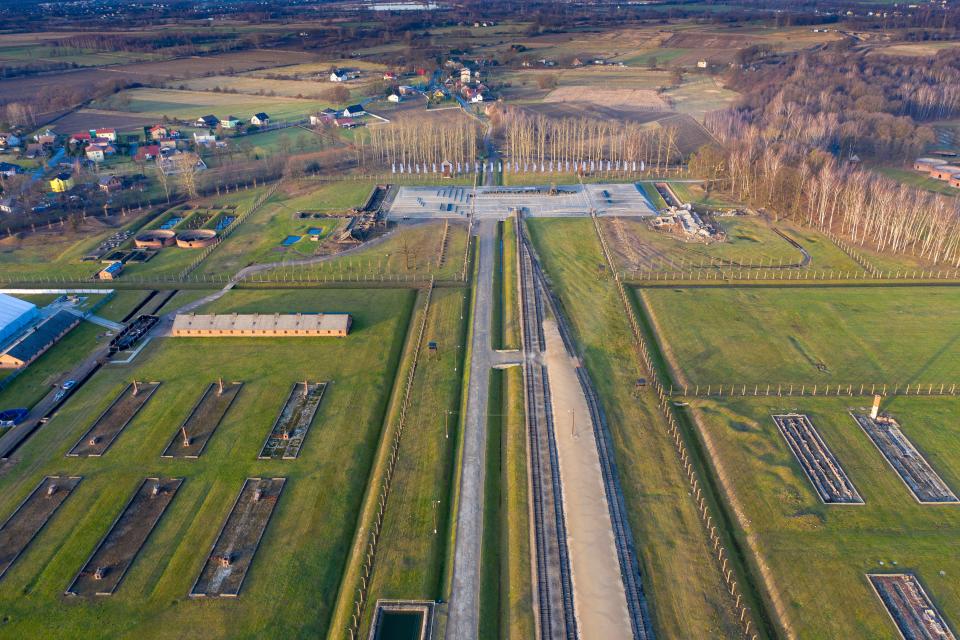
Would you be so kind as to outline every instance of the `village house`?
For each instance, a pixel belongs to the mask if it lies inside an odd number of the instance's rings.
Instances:
[[[337,116],[337,111],[330,108],[326,108],[319,113],[310,115],[309,119],[311,126],[326,125],[333,124]]]
[[[388,95],[387,100],[394,103],[398,103],[401,102],[401,97],[399,94],[395,93],[390,93],[392,94]]]
[[[21,140],[18,136],[12,133],[8,132],[0,132],[0,147],[14,147],[20,145]]]
[[[216,116],[212,115],[207,115],[199,118],[194,122],[195,126],[199,128],[214,128],[219,125],[220,121]]]
[[[93,138],[89,132],[80,132],[71,135],[68,139],[68,143],[72,145],[79,143],[87,143],[92,142]]]
[[[7,197],[5,198],[0,198],[0,213],[14,213],[16,206],[15,201],[13,197]]]
[[[359,104],[349,106],[343,110],[342,115],[345,118],[351,118],[366,114],[366,112],[363,106]]]
[[[221,120],[221,126],[225,129],[234,129],[238,127],[240,123],[240,119],[233,115],[229,115],[226,119]]]
[[[153,160],[160,155],[161,149],[160,145],[145,145],[139,147],[135,156],[136,161],[140,162]]]
[[[470,83],[472,75],[471,70],[467,67],[465,67],[460,70],[460,82],[464,84]]]
[[[117,133],[116,129],[110,128],[101,128],[99,129],[91,130],[91,133],[94,138],[108,140],[112,142],[117,142]]]
[[[122,187],[122,182],[118,176],[104,176],[98,179],[98,188],[102,191],[109,193],[120,190]]]
[[[216,139],[215,135],[209,134],[205,134],[197,132],[193,133],[194,142],[199,145],[210,145],[215,143]]]
[[[36,135],[36,142],[44,147],[51,147],[55,144],[57,139],[56,135],[52,132],[48,131],[47,133]]]
[[[335,70],[330,73],[329,80],[332,82],[343,82],[348,79],[346,73],[338,70]]]
[[[116,149],[111,144],[102,142],[93,142],[86,147],[85,152],[86,159],[96,162],[100,162],[104,161],[105,157],[116,153]]]
[[[270,119],[269,115],[263,112],[260,112],[253,115],[251,119],[251,124],[258,126],[264,126],[270,124]]]
[[[149,129],[149,138],[153,140],[158,140],[170,137],[179,137],[179,132],[161,124],[157,124]]]
[[[418,92],[414,87],[406,85],[400,85],[398,88],[399,94],[402,96],[414,95]]]
[[[52,179],[50,181],[51,190],[55,193],[65,193],[70,191],[75,185],[73,177],[70,173],[60,173]]]
[[[356,128],[358,125],[355,120],[349,117],[342,117],[335,120],[337,127],[342,128],[349,129]]]

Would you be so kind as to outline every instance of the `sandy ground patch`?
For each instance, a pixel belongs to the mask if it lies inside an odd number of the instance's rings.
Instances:
[[[632,631],[616,549],[588,407],[576,374],[576,366],[565,351],[555,320],[544,319],[543,328],[547,347],[544,356],[549,375],[554,423],[563,487],[563,502],[567,529],[575,607],[580,637],[608,640],[632,639]]]

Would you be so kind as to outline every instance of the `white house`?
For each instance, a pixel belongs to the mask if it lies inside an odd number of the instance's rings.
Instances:
[[[193,136],[196,144],[205,145],[212,144],[216,142],[216,136],[209,134],[203,134],[198,132],[194,132]]]
[[[366,113],[362,105],[358,104],[347,106],[342,113],[343,117],[352,118]]]
[[[260,112],[253,115],[251,119],[251,124],[258,126],[262,126],[270,124],[270,117],[265,112]]]
[[[401,102],[401,96],[395,93],[391,93],[387,98],[387,100],[394,103],[398,103]]]
[[[332,82],[345,82],[348,78],[346,73],[338,70],[330,72],[329,80]]]
[[[471,81],[471,71],[468,67],[463,67],[460,72],[460,79],[461,83],[466,84]]]

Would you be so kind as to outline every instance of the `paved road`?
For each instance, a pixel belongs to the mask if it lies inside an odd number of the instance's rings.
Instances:
[[[479,248],[479,269],[473,318],[472,352],[466,412],[462,469],[454,564],[453,582],[446,636],[447,640],[475,639],[478,634],[481,553],[483,529],[483,495],[485,462],[486,424],[490,369],[495,364],[499,364],[502,356],[493,352],[490,333],[492,314],[494,253],[496,236],[496,221],[485,220],[477,225]]]

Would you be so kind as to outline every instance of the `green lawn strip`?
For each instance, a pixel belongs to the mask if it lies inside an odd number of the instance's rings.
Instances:
[[[347,338],[154,339],[131,366],[105,366],[67,402],[55,418],[36,433],[18,452],[17,472],[0,477],[0,512],[5,517],[45,474],[70,473],[85,477],[78,488],[0,583],[0,605],[8,616],[3,629],[13,637],[124,637],[179,638],[200,628],[209,638],[294,638],[323,636],[330,625],[332,603],[345,564],[368,473],[380,435],[390,386],[413,299],[407,290],[233,291],[209,307],[220,312],[275,312],[349,310],[356,320]],[[143,477],[157,474],[185,478],[185,482],[113,597],[106,599],[63,599],[63,592]],[[186,597],[245,477],[285,477],[289,479],[237,600],[194,600]],[[304,379],[332,381],[297,461],[257,461],[256,456],[292,383]],[[202,392],[218,375],[246,384],[199,460],[165,460],[159,455]],[[121,389],[133,378],[164,382],[103,458],[67,459],[63,456]]]
[[[126,315],[146,298],[149,294],[149,290],[137,289],[132,289],[128,290],[116,290],[110,299],[96,310],[97,315],[112,321],[121,322]]]
[[[498,221],[495,240],[493,280],[492,286],[493,294],[491,322],[491,345],[494,350],[502,349],[504,342],[504,298],[503,294],[504,270],[504,252],[503,247],[505,221]],[[513,224],[510,220],[505,224]]]
[[[395,436],[406,387],[406,380],[412,365],[418,330],[426,295],[425,291],[404,290],[413,303],[408,309],[408,318],[403,346],[400,359],[394,371],[387,410],[384,415],[379,439],[376,445],[374,463],[366,478],[362,507],[356,522],[352,541],[338,590],[332,619],[326,636],[331,640],[341,638],[350,627],[355,610],[354,604],[361,582],[362,568],[369,550],[370,536],[389,462],[391,447]]]
[[[521,367],[512,367],[505,370],[502,377],[504,385],[501,458],[502,474],[500,479],[502,501],[500,513],[500,585],[501,599],[500,638],[520,640],[534,637],[533,600],[529,519],[526,432],[524,413],[524,387]]]
[[[420,358],[412,388],[405,426],[382,527],[378,555],[370,583],[368,600],[371,604],[382,598],[442,600],[442,584],[446,559],[447,530],[455,444],[452,420],[445,421],[445,412],[455,412],[459,405],[461,381],[454,368],[459,368],[460,351],[456,347],[463,339],[460,317],[465,292],[461,289],[436,289],[433,294]],[[365,613],[368,625],[374,608],[368,605]],[[436,352],[425,347],[430,341],[439,344]],[[361,636],[368,632],[362,626]]]
[[[87,322],[82,322],[36,360],[9,380],[0,391],[0,409],[19,407],[31,407],[51,390],[51,386],[65,381],[67,372],[80,363],[101,343],[109,339],[101,336],[106,331],[103,327]]]
[[[505,612],[509,590],[502,587],[509,587],[509,577],[502,574],[504,568],[509,569],[509,564],[503,560],[512,553],[503,540],[505,512],[503,489],[503,470],[502,447],[504,434],[503,397],[504,371],[494,368],[489,374],[490,386],[487,408],[487,434],[484,487],[483,526],[481,557],[479,639],[484,640],[496,640],[502,636],[506,620]]]
[[[715,457],[721,461],[742,516],[737,536],[758,551],[774,591],[779,595],[785,614],[785,624],[795,637],[894,637],[895,631],[886,612],[863,575],[868,572],[914,571],[946,619],[955,622],[960,614],[960,588],[955,577],[960,568],[959,556],[943,551],[954,546],[960,527],[960,514],[954,506],[920,505],[871,441],[848,415],[848,410],[869,411],[866,399],[834,398],[739,398],[731,400],[696,400],[691,403],[701,416],[699,424],[710,436]],[[958,405],[957,398],[896,397],[882,405],[898,419],[905,434],[954,492],[960,488],[960,469],[954,424]],[[823,505],[770,417],[783,411],[809,414],[820,434],[866,502],[864,506]]]
[[[721,288],[647,289],[646,298],[658,320],[662,339],[690,383],[695,385],[788,383],[813,384],[865,384],[949,383],[960,377],[960,313],[960,293],[950,287],[890,287]]]
[[[634,383],[641,375],[632,356],[634,341],[615,287],[611,280],[598,280],[594,265],[604,261],[591,220],[528,220],[529,228],[546,270],[571,320],[572,328],[603,405],[611,433],[621,485],[643,575],[643,583],[657,637],[670,638],[735,637],[740,632],[732,600],[723,588],[723,578],[710,552],[711,546],[701,523],[665,423],[649,393],[634,394]]]
[[[658,211],[667,208],[667,204],[652,182],[639,182],[638,184],[641,190],[650,202],[654,209]]]
[[[502,349],[518,349],[520,344],[519,309],[517,286],[517,242],[515,224],[514,219],[507,220],[503,229],[502,255],[503,273],[502,287],[503,311],[503,328]]]
[[[461,383],[461,391],[456,426],[456,450],[454,456],[454,467],[451,479],[452,484],[449,513],[451,514],[447,523],[447,549],[446,570],[443,577],[442,592],[445,600],[449,600],[452,590],[456,548],[457,520],[460,502],[460,483],[462,476],[465,429],[464,429],[471,376],[471,364],[473,352],[474,325],[472,320],[476,301],[479,266],[479,243],[470,244],[472,260],[468,266],[470,270],[470,287],[464,304],[463,315],[464,330],[465,334],[463,356],[460,362],[462,373],[460,377]],[[446,623],[444,618],[441,625]]]

